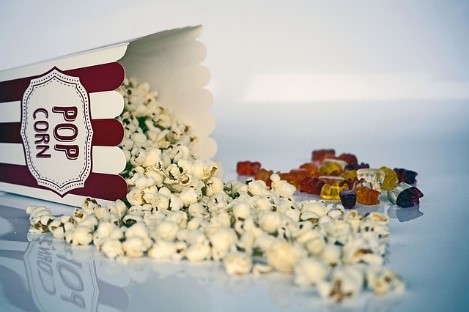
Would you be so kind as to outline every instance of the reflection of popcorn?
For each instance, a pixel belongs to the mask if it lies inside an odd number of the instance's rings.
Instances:
[[[163,240],[158,240],[151,248],[148,252],[148,256],[157,260],[171,260],[174,255],[176,254],[177,246],[174,242],[171,242]]]
[[[223,262],[226,272],[231,275],[242,275],[246,274],[250,272],[252,267],[252,262],[250,257],[244,253],[237,252],[233,252],[226,257]]]

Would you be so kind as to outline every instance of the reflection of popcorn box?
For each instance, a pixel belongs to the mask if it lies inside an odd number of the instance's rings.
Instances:
[[[123,97],[115,90],[120,86],[125,76],[134,76],[140,80],[148,82],[158,93],[158,101],[163,105],[170,107],[177,118],[191,126],[197,139],[193,150],[197,156],[212,157],[216,150],[216,143],[208,136],[213,130],[215,122],[207,112],[212,102],[211,93],[203,88],[209,82],[209,72],[200,63],[205,57],[205,46],[197,40],[202,27],[189,27],[161,32],[133,40],[23,67],[0,72],[0,190],[67,204],[80,206],[86,196],[106,201],[126,198],[127,186],[125,181],[119,174],[126,166],[125,156],[118,146],[123,137],[123,126],[115,119],[123,111]]]

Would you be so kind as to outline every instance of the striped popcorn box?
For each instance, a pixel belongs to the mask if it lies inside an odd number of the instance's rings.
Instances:
[[[163,31],[139,38],[31,65],[0,72],[0,190],[80,207],[85,197],[93,197],[103,202],[123,199],[127,193],[127,184],[119,174],[125,169],[126,161],[123,151],[118,146],[122,140],[124,132],[122,124],[116,119],[123,111],[124,104],[122,96],[115,90],[121,85],[126,75],[138,77],[141,81],[147,81],[159,94],[159,100],[162,104],[172,108],[175,115],[191,126],[198,140],[194,150],[197,155],[209,158],[216,153],[216,143],[209,135],[214,129],[215,121],[207,111],[212,102],[211,93],[204,88],[209,80],[208,70],[200,64],[206,54],[204,45],[195,39],[201,34],[201,26]]]

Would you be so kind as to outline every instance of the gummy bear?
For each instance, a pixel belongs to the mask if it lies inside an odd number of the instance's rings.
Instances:
[[[304,178],[309,176],[308,170],[304,169],[292,169],[294,170],[290,170],[290,172],[286,173],[280,173],[279,175],[283,181],[284,180],[285,180],[296,187],[298,190],[300,187],[300,181]]]
[[[310,194],[320,195],[321,191],[322,188],[325,183],[325,182],[316,177],[304,177],[300,182],[300,186],[299,190],[302,192]]]
[[[419,198],[423,197],[423,193],[419,189],[404,182],[402,182],[392,190],[388,191],[388,198],[390,202],[404,208],[412,207],[419,204]]]
[[[314,177],[318,177],[320,174],[319,167],[318,169],[317,165],[312,162],[308,162],[303,164],[298,168],[307,170],[309,176]]]
[[[320,149],[318,150],[313,150],[312,153],[312,161],[321,162],[325,159],[328,158],[334,158],[335,156],[335,150],[333,149]]]
[[[356,173],[357,173],[357,178],[359,182],[360,186],[364,186],[378,191],[382,191],[380,186],[384,179],[384,172],[379,169],[358,169]]]
[[[396,172],[388,167],[383,166],[379,169],[384,172],[384,179],[382,183],[381,184],[381,188],[384,190],[392,190],[398,184],[399,180]]]
[[[358,163],[357,157],[353,154],[349,153],[342,153],[342,154],[337,157],[337,158],[346,162],[347,162],[347,164],[357,165]]]
[[[267,186],[271,187],[271,182],[270,178],[273,173],[273,171],[272,170],[268,170],[261,168],[255,175],[255,179],[257,180],[261,180],[265,182]]]
[[[369,164],[367,163],[363,163],[363,162],[359,164],[350,164],[346,165],[344,169],[347,170],[356,170],[361,169],[370,168]]]
[[[261,167],[261,163],[256,161],[255,162],[247,161],[241,161],[237,163],[237,167],[236,170],[238,175],[245,175],[252,176],[256,174],[259,170]]]
[[[333,175],[337,176],[341,174],[343,172],[343,168],[342,167],[339,163],[330,161],[332,162],[327,162],[322,164],[319,169],[321,174],[322,175],[329,176],[333,176]]]
[[[329,184],[324,184],[321,190],[320,195],[321,199],[328,200],[340,200],[340,192],[348,189],[348,185],[344,183],[338,182],[335,183],[331,185]]]
[[[342,177],[346,180],[353,180],[357,179],[357,174],[356,170],[345,170],[344,172],[339,175]]]
[[[417,172],[410,170],[409,170],[402,168],[394,168],[394,170],[397,174],[399,179],[399,182],[404,182],[409,184],[412,185],[416,184],[416,177],[418,174]]]
[[[379,204],[379,200],[380,192],[364,186],[357,186],[355,190],[356,194],[356,198],[357,202],[366,205],[375,205]]]
[[[350,209],[356,206],[356,192],[353,190],[344,190],[340,192],[339,195],[341,202],[345,209]]]

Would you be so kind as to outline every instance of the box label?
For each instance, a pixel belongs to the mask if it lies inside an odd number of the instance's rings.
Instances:
[[[55,67],[49,72],[30,81],[30,83],[23,96],[22,103],[21,133],[27,166],[39,185],[52,190],[61,196],[76,188],[82,188],[92,169],[91,147],[93,132],[91,123],[88,93],[81,83],[79,78],[67,75]]]

